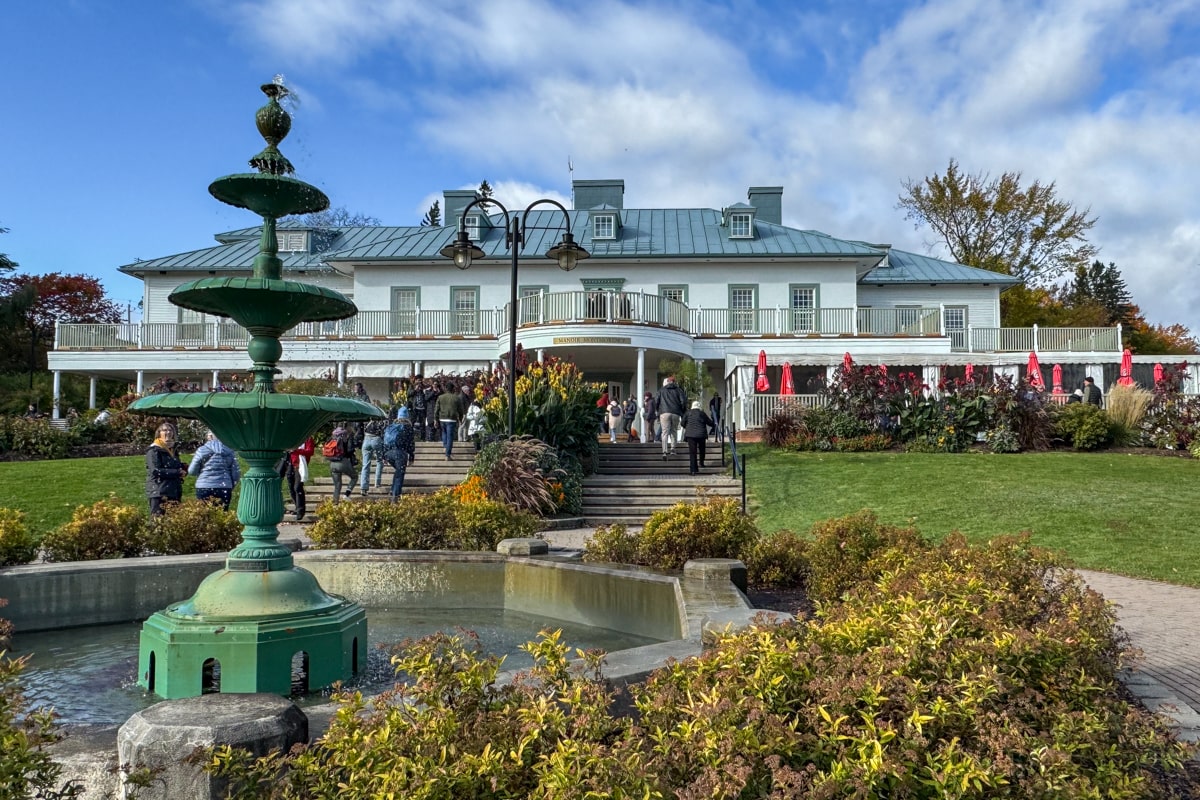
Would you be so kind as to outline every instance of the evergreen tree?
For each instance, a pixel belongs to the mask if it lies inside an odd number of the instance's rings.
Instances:
[[[490,199],[493,195],[493,189],[485,178],[481,183],[477,191],[478,196],[482,199]]]
[[[442,223],[441,218],[440,201],[435,200],[421,221],[420,225],[426,227],[441,227]]]
[[[5,253],[0,253],[0,272],[11,271],[19,265],[10,259]],[[7,233],[9,229],[0,227],[0,234]]]
[[[1091,303],[1104,309],[1107,316],[1106,324],[1128,323],[1132,321],[1134,308],[1131,295],[1116,264],[1112,262],[1106,265],[1099,260],[1094,260],[1090,266],[1080,266],[1076,268],[1074,281],[1067,287],[1066,300],[1071,306],[1081,306]]]

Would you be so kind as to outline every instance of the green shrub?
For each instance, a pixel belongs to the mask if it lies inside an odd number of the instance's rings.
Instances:
[[[808,557],[808,539],[788,530],[780,530],[770,535],[760,537],[752,543],[744,555],[749,585],[759,587],[784,588],[799,588],[806,585],[810,569]]]
[[[143,552],[146,532],[146,519],[141,509],[121,503],[114,496],[89,506],[80,506],[75,509],[69,522],[47,534],[42,542],[45,560],[49,562],[82,561],[140,556]]]
[[[455,527],[453,533],[454,544],[460,550],[495,550],[500,541],[507,538],[521,538],[534,536],[538,529],[538,519],[531,514],[494,500],[480,500],[475,502],[458,505],[455,510]]]
[[[460,503],[451,489],[444,489],[432,494],[404,493],[395,504],[385,501],[358,503],[323,503],[317,510],[317,520],[309,529],[309,535],[317,546],[336,549],[459,550],[493,550],[501,539],[536,535],[538,522],[534,516],[497,501],[482,498]]]
[[[84,788],[73,781],[58,785],[62,769],[52,756],[51,746],[62,740],[63,735],[56,726],[53,709],[39,707],[31,709],[21,687],[20,676],[26,659],[11,659],[0,655],[0,759],[0,776],[4,777],[0,790],[0,798],[69,798],[81,795]],[[0,636],[0,650],[7,646],[7,641]]]
[[[72,443],[70,434],[65,430],[60,430],[51,426],[49,418],[0,417],[0,452],[9,452],[37,458],[65,458]]]
[[[627,526],[621,522],[610,526],[604,525],[598,526],[591,537],[586,540],[583,561],[627,564],[637,564],[640,534],[628,532]]]
[[[38,551],[37,541],[25,523],[23,513],[19,511],[0,507],[0,566],[9,566],[27,564],[36,558]]]
[[[986,432],[985,439],[989,450],[994,453],[1015,453],[1020,451],[1020,443],[1017,434],[1006,423],[1002,422]]]
[[[817,522],[811,528],[812,541],[807,551],[811,572],[808,587],[809,598],[816,602],[831,602],[841,597],[844,592],[859,582],[872,580],[884,568],[889,550],[904,554],[920,550],[925,544],[914,528],[900,528],[880,523],[873,512],[865,510],[844,517]]]
[[[1070,442],[1076,450],[1085,451],[1098,449],[1107,445],[1110,441],[1110,425],[1105,412],[1097,406],[1086,403],[1074,403],[1060,407],[1054,415],[1056,433],[1061,438]]]
[[[679,503],[672,507],[654,512],[644,526],[639,542],[639,564],[665,570],[681,569],[688,560],[703,558],[740,558],[747,548],[760,534],[752,518],[741,513],[739,501],[732,498],[712,497],[693,504]]]
[[[220,552],[230,550],[241,541],[241,526],[234,511],[226,510],[211,502],[203,502],[195,498],[185,498],[182,502],[167,504],[161,516],[150,519],[146,531],[146,547],[149,552],[162,555],[175,555]]]

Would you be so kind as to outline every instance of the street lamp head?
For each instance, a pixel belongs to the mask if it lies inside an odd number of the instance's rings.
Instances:
[[[457,267],[461,270],[465,270],[469,268],[474,260],[484,257],[485,253],[470,241],[470,238],[465,228],[460,228],[455,241],[441,250],[440,254],[444,257],[452,259]]]
[[[546,253],[547,257],[557,261],[559,267],[565,271],[572,271],[580,261],[590,257],[590,253],[575,242],[572,233],[566,231],[563,235],[562,241]]]

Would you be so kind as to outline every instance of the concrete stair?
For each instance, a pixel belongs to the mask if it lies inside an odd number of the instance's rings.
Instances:
[[[604,441],[599,446],[596,473],[584,479],[583,508],[580,516],[569,521],[571,527],[621,523],[631,526],[642,526],[652,513],[680,502],[693,502],[703,493],[740,498],[741,482],[729,476],[730,468],[720,466],[720,446],[710,441],[705,465],[698,476],[689,475],[686,446],[677,447],[676,453],[663,460],[660,445],[620,442],[614,445]],[[440,442],[417,442],[415,463],[406,472],[404,492],[431,492],[463,482],[476,455],[470,443],[456,443],[453,460],[446,461]],[[331,478],[316,478],[305,486],[309,513],[333,494]],[[362,497],[355,482],[352,496],[341,501],[357,502],[386,498],[390,492],[392,468],[385,466],[382,486],[377,489],[370,485],[368,496]]]
[[[675,454],[663,459],[660,444],[628,443],[601,443],[598,455],[596,473],[585,478],[582,516],[588,525],[615,524],[642,526],[652,513],[680,502],[694,502],[701,494],[740,497],[741,483],[729,476],[729,468],[720,466],[720,447],[710,440],[705,465],[697,476],[689,475],[686,446],[677,447]]]

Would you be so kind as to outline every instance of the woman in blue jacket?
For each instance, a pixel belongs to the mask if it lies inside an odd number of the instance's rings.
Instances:
[[[235,452],[218,440],[212,431],[207,431],[206,442],[196,451],[188,469],[189,474],[197,477],[195,488],[197,500],[206,501],[215,498],[226,511],[230,507],[233,489],[240,479],[240,466]]]

